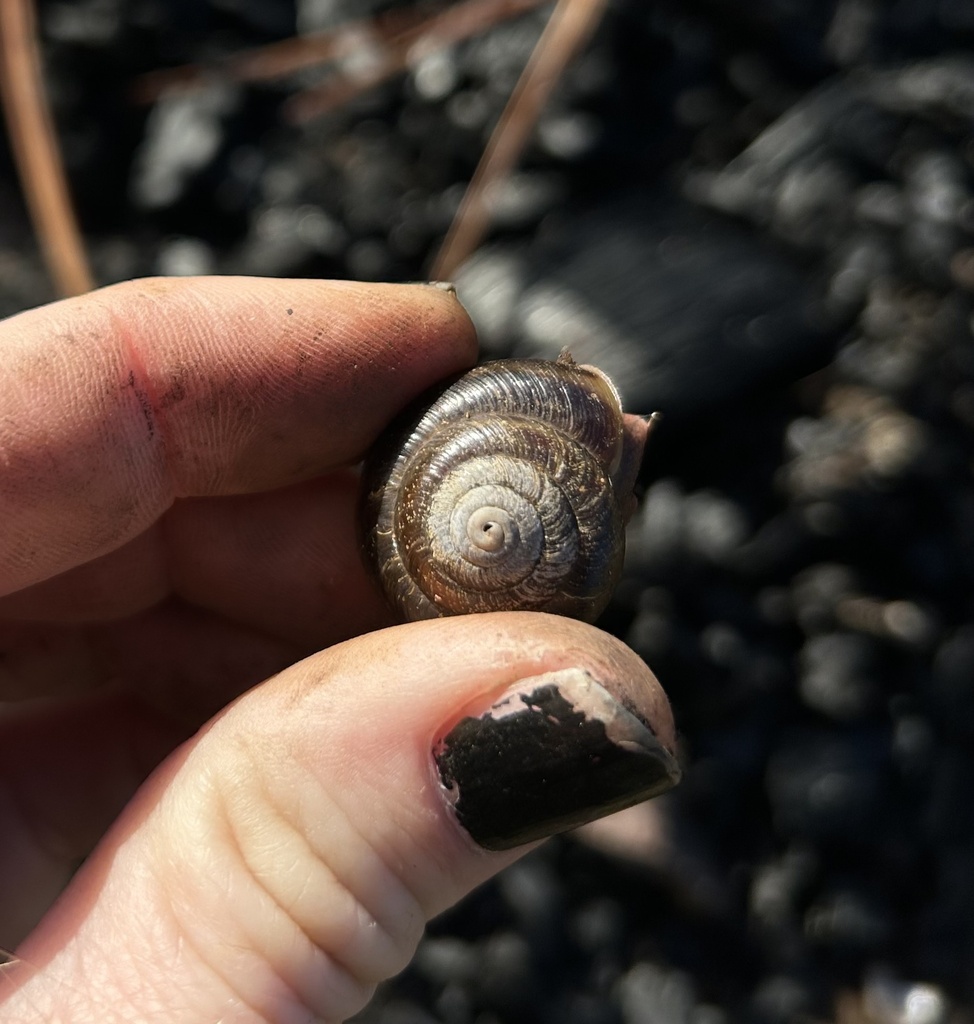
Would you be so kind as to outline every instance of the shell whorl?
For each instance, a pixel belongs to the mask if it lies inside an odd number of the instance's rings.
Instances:
[[[623,450],[623,414],[616,389],[601,372],[566,361],[505,360],[476,367],[425,400],[397,424],[366,466],[363,513],[366,550],[387,595],[402,617],[411,619],[496,610],[541,610],[592,620],[602,611],[620,571],[624,548],[623,514],[612,484]]]

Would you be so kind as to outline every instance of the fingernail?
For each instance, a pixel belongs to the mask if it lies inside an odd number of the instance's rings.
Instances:
[[[434,745],[434,757],[442,784],[460,823],[480,846],[490,850],[505,850],[562,832],[667,791],[681,779],[676,757],[659,740],[648,723],[623,706],[584,669],[571,668],[522,680],[480,713],[469,714],[453,724]]]
[[[456,294],[457,289],[455,284],[453,282],[443,281],[431,281],[427,282],[429,286],[452,294]]]

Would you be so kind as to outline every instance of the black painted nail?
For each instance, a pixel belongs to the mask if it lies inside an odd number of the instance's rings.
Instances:
[[[571,829],[664,792],[679,782],[680,770],[674,754],[663,745],[647,723],[625,708],[585,670],[571,668],[520,681],[478,717],[462,717],[434,746],[434,759],[459,821],[480,846],[493,850],[508,849]]]

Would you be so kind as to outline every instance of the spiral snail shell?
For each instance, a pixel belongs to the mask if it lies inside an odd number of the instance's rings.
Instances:
[[[566,352],[557,361],[505,360],[481,365],[434,391],[400,419],[370,458],[365,469],[362,517],[366,553],[393,608],[406,620],[503,609],[546,611],[591,621],[603,610],[620,575],[624,551],[624,523],[632,501],[631,491],[647,431],[644,419],[623,415],[619,394],[607,376],[593,367],[577,365]]]

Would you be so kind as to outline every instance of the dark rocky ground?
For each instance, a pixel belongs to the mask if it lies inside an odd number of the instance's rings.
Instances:
[[[965,0],[616,0],[590,49],[569,72],[515,178],[503,189],[495,235],[458,277],[489,354],[557,351],[563,344],[618,375],[631,408],[664,408],[667,418],[645,468],[646,499],[632,527],[626,579],[604,622],[645,656],[670,693],[683,739],[686,781],[622,829],[552,842],[433,925],[416,961],[359,1019],[372,1024],[681,1024],[838,1020],[919,1024],[972,1019],[974,987],[974,361],[970,322],[974,272],[974,6]],[[51,85],[73,189],[100,283],[150,273],[236,273],[420,280],[544,17],[516,20],[300,129],[281,122],[282,103],[312,77],[247,89],[218,81],[193,99],[168,97],[146,111],[128,103],[129,84],[141,71],[224,54],[395,4],[344,0],[46,0],[39,5]],[[51,297],[6,152],[0,156],[0,312],[9,313]]]

